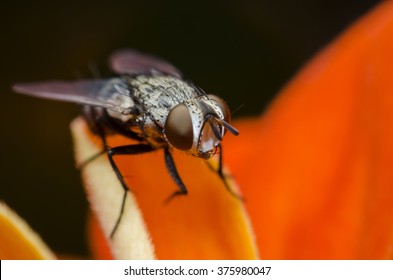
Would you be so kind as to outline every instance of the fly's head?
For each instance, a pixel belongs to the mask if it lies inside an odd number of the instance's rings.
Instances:
[[[186,152],[197,157],[207,159],[214,155],[227,130],[233,134],[238,136],[238,131],[230,124],[231,118],[230,112],[226,103],[219,97],[212,95],[201,95],[186,101],[173,107],[169,113],[165,123],[165,130],[164,135],[171,146],[175,148]]]

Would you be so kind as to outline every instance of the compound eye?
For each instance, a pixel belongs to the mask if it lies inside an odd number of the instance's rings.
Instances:
[[[209,99],[213,100],[220,108],[222,113],[223,113],[224,117],[224,121],[228,123],[232,122],[231,121],[231,115],[228,107],[225,101],[222,99],[214,95],[208,94],[210,95],[207,95]]]
[[[165,130],[166,136],[171,145],[178,149],[185,151],[190,150],[192,146],[193,142],[193,129],[191,117],[188,108],[183,104],[179,104],[172,109],[169,114],[166,121],[165,126]]]

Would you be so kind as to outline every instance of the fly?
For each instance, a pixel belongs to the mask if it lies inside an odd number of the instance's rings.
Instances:
[[[111,233],[112,237],[120,223],[125,204],[126,194],[129,189],[113,158],[117,155],[141,154],[163,148],[165,163],[168,171],[178,188],[168,199],[181,195],[186,195],[188,191],[177,171],[176,166],[171,153],[173,149],[178,149],[198,158],[209,159],[219,151],[219,166],[216,172],[223,181],[227,189],[231,192],[222,170],[222,147],[220,143],[227,131],[235,135],[240,133],[230,124],[231,118],[230,112],[225,102],[217,96],[208,94],[190,82],[183,79],[180,71],[164,60],[132,50],[118,50],[110,56],[109,62],[111,69],[120,76],[111,79],[93,80],[80,80],[71,82],[55,81],[17,84],[13,86],[14,91],[36,97],[83,104],[83,113],[92,131],[102,139],[103,151],[83,164],[85,165],[99,155],[106,153],[113,169],[124,190],[124,194],[119,216]],[[117,133],[138,141],[138,144],[114,147],[108,147],[106,137],[110,133]]]

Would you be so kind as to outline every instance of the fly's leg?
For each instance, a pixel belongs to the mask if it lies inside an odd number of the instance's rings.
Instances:
[[[114,171],[116,176],[121,184],[124,191],[119,215],[113,228],[111,232],[110,237],[112,239],[121,221],[122,216],[124,212],[125,204],[127,193],[129,189],[124,179],[113,158],[116,155],[134,155],[149,152],[154,150],[150,145],[146,144],[137,144],[131,145],[121,146],[110,148],[108,148],[106,139],[104,133],[99,133],[104,145],[104,150],[94,155],[81,164],[80,168],[84,167],[89,163],[100,156],[106,153],[111,166]]]
[[[119,225],[124,211],[126,198],[128,193],[129,189],[124,179],[113,158],[116,155],[133,155],[140,154],[153,151],[154,149],[150,145],[146,144],[133,144],[135,145],[130,145],[115,147],[108,149],[107,153],[109,161],[115,173],[123,188],[124,192],[120,212],[117,220],[114,227],[111,232],[110,237],[111,238],[113,237]]]
[[[165,201],[165,203],[169,203],[174,197],[181,195],[187,195],[188,191],[182,180],[179,175],[174,161],[172,156],[168,148],[164,148],[164,156],[167,169],[174,182],[175,182],[179,189],[169,196]]]
[[[78,165],[77,164],[77,168],[81,169],[81,170],[87,165],[91,162],[98,158],[99,157],[105,154],[106,152],[107,154],[107,149],[103,149],[102,151],[97,153],[90,157],[89,158]]]
[[[122,127],[111,119],[105,111],[97,113],[91,106],[85,106],[85,117],[89,125],[91,130],[101,138],[103,146],[103,150],[89,158],[79,166],[82,168],[100,156],[106,153],[111,166],[120,182],[124,192],[119,215],[113,228],[110,235],[110,239],[113,237],[120,223],[124,210],[127,193],[129,189],[124,179],[113,158],[116,155],[134,155],[149,152],[154,150],[149,144],[138,144],[122,146],[110,148],[107,142],[104,126],[109,128],[127,137],[140,141],[142,139],[133,132]]]
[[[238,199],[243,201],[245,199],[234,191],[229,185],[227,181],[227,176],[223,171],[223,150],[221,144],[218,145],[219,151],[218,168],[216,171],[208,161],[207,163],[210,168],[211,169],[216,172],[223,182],[225,187],[231,195]]]
[[[91,131],[96,134],[101,138],[103,145],[103,150],[96,154],[92,156],[77,166],[80,169],[82,169],[88,164],[107,152],[109,148],[107,144],[106,138],[105,131],[104,127],[110,128],[112,130],[128,138],[136,140],[142,142],[144,139],[136,134],[136,133],[125,127],[121,125],[108,115],[107,111],[104,111],[97,113],[92,106],[84,106],[84,116],[88,124]]]
[[[102,142],[103,148],[103,150],[91,156],[78,165],[77,167],[82,170],[87,165],[102,155],[103,155],[107,153],[108,147],[106,139],[106,135],[104,127],[105,123],[105,115],[103,115],[103,112],[98,113],[95,109],[94,107],[88,106],[84,106],[83,109],[83,115],[91,131],[99,136]]]

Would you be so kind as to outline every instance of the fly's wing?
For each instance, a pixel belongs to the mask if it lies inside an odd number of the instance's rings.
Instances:
[[[129,49],[123,49],[115,52],[110,56],[109,61],[110,66],[113,71],[118,74],[139,74],[143,73],[150,72],[154,70],[167,74],[180,78],[182,77],[181,72],[172,65],[164,60]]]
[[[12,87],[14,91],[31,96],[48,99],[64,101],[105,108],[122,113],[127,112],[134,105],[127,88],[123,81],[120,79],[112,79],[110,80],[83,80],[72,82],[55,81],[17,84]]]

